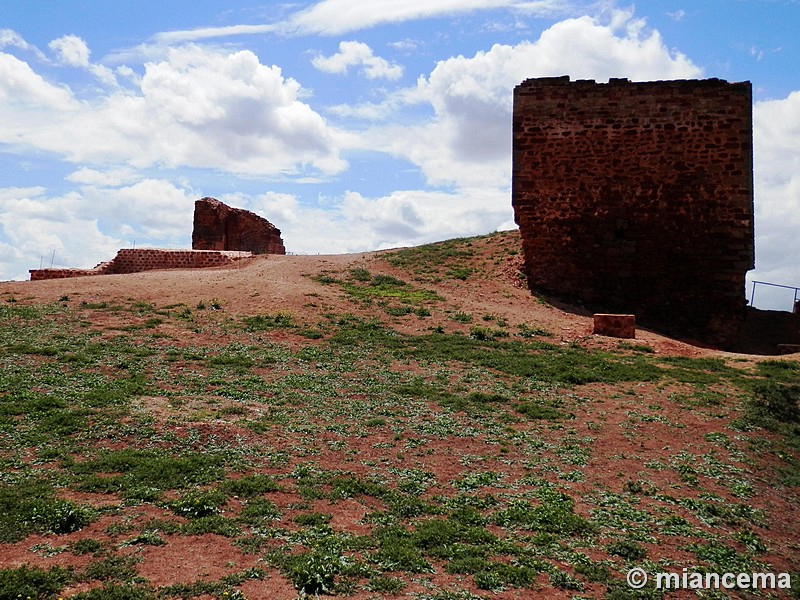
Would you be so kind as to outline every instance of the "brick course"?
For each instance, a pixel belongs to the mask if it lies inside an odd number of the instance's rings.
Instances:
[[[585,303],[597,311],[635,313],[638,320],[724,346],[733,340],[745,313],[745,273],[754,267],[752,161],[752,99],[750,83],[730,83],[716,79],[636,83],[612,79],[607,85],[561,77],[526,80],[514,92],[512,203],[523,240],[526,272],[531,289]]]

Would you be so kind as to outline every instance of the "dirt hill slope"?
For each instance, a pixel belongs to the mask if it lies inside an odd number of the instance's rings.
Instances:
[[[520,277],[519,238],[511,232],[402,250],[339,256],[273,256],[253,258],[234,269],[153,272],[0,285],[0,597],[293,599],[317,593],[354,598],[659,598],[655,572],[794,573],[800,572],[800,363],[714,352],[643,330],[630,342],[591,335],[590,315],[533,297]],[[644,590],[630,589],[624,577],[635,566],[652,575]],[[672,592],[667,597],[694,597],[694,592]]]

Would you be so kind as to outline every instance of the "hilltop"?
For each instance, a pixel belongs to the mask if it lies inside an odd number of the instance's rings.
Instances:
[[[519,233],[508,232],[405,249],[336,256],[256,256],[231,267],[0,284],[0,597],[153,598],[296,598],[301,594],[327,593],[349,598],[661,598],[652,585],[636,592],[625,585],[625,574],[633,566],[655,571],[790,572],[800,588],[800,361],[723,353],[640,330],[635,341],[591,336],[591,314],[530,295],[522,277]]]

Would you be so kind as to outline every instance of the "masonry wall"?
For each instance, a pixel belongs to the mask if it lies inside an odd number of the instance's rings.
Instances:
[[[32,281],[51,279],[58,279],[99,275],[103,274],[102,272],[86,269],[60,269],[50,268],[46,269],[29,270],[31,282]]]
[[[280,230],[265,219],[249,211],[230,207],[215,199],[206,197],[195,202],[192,242],[192,249],[215,250],[247,251],[257,254],[265,253],[278,254],[286,254]]]
[[[121,249],[112,261],[99,264],[93,269],[42,269],[30,271],[31,280],[55,279],[110,274],[122,274],[161,269],[179,269],[202,268],[229,265],[237,260],[253,255],[249,252],[151,249]]]
[[[717,79],[637,83],[613,79],[607,84],[561,78],[528,79],[514,90],[512,202],[523,240],[526,272],[531,289],[582,302],[596,311],[633,312],[640,323],[653,325],[724,346],[734,339],[745,311],[745,273],[754,266],[752,163],[752,100],[750,82],[732,84]]]

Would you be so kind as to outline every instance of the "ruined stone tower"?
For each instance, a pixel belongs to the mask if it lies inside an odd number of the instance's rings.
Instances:
[[[745,313],[745,273],[754,267],[752,156],[752,96],[750,83],[730,83],[716,79],[632,83],[625,79],[612,79],[606,85],[560,77],[526,80],[514,90],[512,203],[523,240],[526,272],[531,289],[582,303],[597,311],[634,312],[640,322],[723,346],[733,341]]]
[[[198,250],[247,251],[257,254],[286,254],[280,230],[267,220],[247,210],[233,208],[213,198],[205,197],[195,202],[192,242],[192,248]]]

